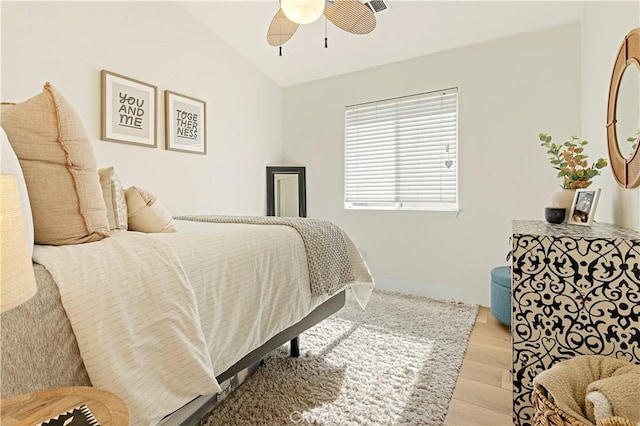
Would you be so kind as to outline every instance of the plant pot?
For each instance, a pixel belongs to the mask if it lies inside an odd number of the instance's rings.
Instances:
[[[545,207],[545,219],[548,223],[555,224],[559,224],[564,223],[566,219],[567,209],[560,207]]]
[[[551,207],[562,208],[566,208],[566,213],[565,215],[568,219],[569,208],[570,210],[575,195],[576,189],[562,189],[557,191],[552,195],[551,202]]]

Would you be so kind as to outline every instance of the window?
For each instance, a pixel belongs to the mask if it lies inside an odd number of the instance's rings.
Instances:
[[[458,210],[457,157],[457,131],[458,93],[457,88],[449,89],[346,107],[345,115],[345,209],[391,209],[453,211]]]

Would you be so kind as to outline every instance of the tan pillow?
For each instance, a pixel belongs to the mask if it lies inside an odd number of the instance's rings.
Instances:
[[[2,111],[1,123],[18,158],[25,178],[34,220],[34,238],[36,243],[56,245],[75,244],[97,241],[109,236],[109,225],[92,147],[75,109],[47,82],[41,94]]]
[[[124,190],[116,173],[113,167],[106,167],[98,170],[104,200],[107,210],[107,216],[109,223],[110,229],[128,230],[127,208]]]
[[[5,112],[9,109],[15,105],[15,103],[3,102],[1,102],[0,105],[0,114],[1,114]]]
[[[176,232],[174,220],[169,212],[154,195],[143,189],[134,186],[129,188],[125,191],[128,213],[128,229],[131,231],[137,231],[149,233]]]

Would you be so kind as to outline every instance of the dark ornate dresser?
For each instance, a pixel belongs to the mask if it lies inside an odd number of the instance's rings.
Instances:
[[[562,224],[553,226],[542,221],[512,221],[512,298],[513,308],[511,325],[513,376],[513,407],[514,425],[533,425],[534,410],[531,399],[532,381],[537,374],[558,362],[576,355],[598,354],[624,359],[640,365],[640,233],[606,224],[596,223],[589,227]]]

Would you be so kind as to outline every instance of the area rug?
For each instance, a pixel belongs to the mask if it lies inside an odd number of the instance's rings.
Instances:
[[[265,364],[207,415],[200,425],[281,425],[304,424],[329,425],[443,425],[467,346],[467,342],[477,314],[477,306],[432,300],[428,298],[375,290],[366,309],[362,310],[348,292],[346,305],[341,311],[300,335],[300,358],[289,358],[288,345],[281,347],[265,358]]]

